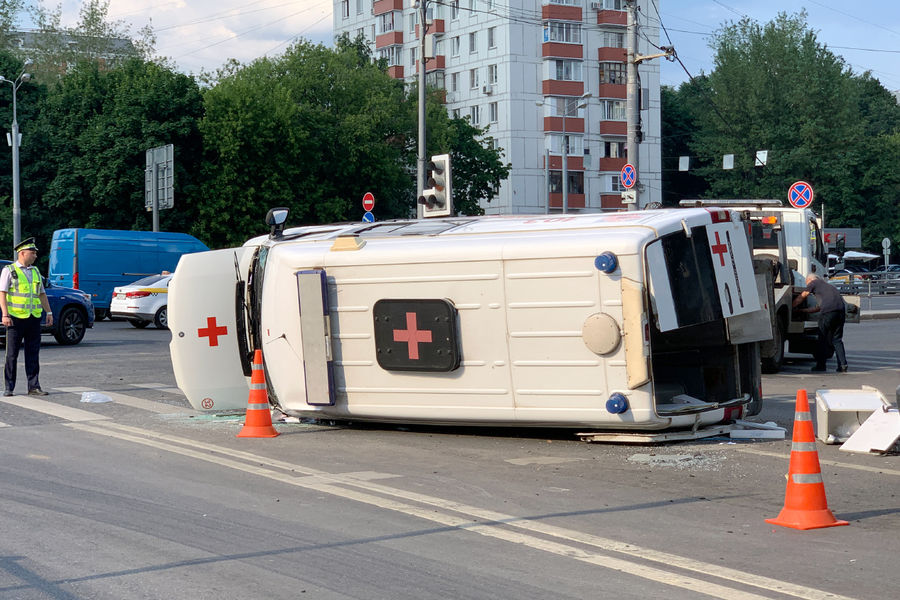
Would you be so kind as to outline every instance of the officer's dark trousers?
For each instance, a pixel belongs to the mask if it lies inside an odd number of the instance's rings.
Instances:
[[[839,368],[847,365],[847,361],[844,346],[842,341],[845,318],[845,313],[843,309],[838,311],[832,311],[821,314],[818,323],[818,332],[819,338],[818,351],[816,355],[817,367],[824,368],[827,360],[833,353],[836,357]]]
[[[25,370],[28,381],[28,390],[40,388],[39,379],[39,354],[41,339],[41,318],[31,316],[23,319],[11,317],[13,324],[7,328],[6,338],[5,389],[11,391],[15,389],[17,370],[17,360],[20,348],[24,347],[25,363]]]

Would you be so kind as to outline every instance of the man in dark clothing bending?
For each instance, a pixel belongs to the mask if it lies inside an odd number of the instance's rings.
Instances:
[[[839,291],[833,286],[814,274],[810,274],[806,279],[807,287],[792,303],[795,308],[804,301],[809,294],[813,294],[818,302],[818,307],[801,309],[805,313],[819,313],[818,322],[818,347],[815,356],[817,362],[812,371],[821,372],[826,371],[826,360],[834,353],[837,360],[837,372],[848,372],[848,366],[844,346],[842,341],[846,312],[845,303]]]

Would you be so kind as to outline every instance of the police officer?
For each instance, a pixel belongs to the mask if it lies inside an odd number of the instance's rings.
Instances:
[[[20,348],[24,347],[25,361],[25,369],[28,381],[28,394],[40,396],[47,395],[41,388],[39,382],[39,355],[41,336],[41,316],[45,311],[47,325],[52,326],[53,318],[40,274],[37,267],[32,266],[37,257],[37,248],[33,238],[28,238],[15,246],[17,261],[0,270],[0,310],[2,310],[2,323],[6,328],[6,342],[5,385],[4,396],[13,396],[16,381],[17,369],[17,360]]]
[[[834,353],[837,360],[837,372],[848,372],[848,366],[844,346],[842,341],[846,312],[845,303],[840,293],[836,288],[813,273],[806,278],[807,288],[793,301],[793,306],[797,307],[812,293],[818,301],[818,307],[801,309],[801,312],[812,313],[818,312],[818,347],[815,356],[817,362],[812,371],[822,372],[826,370],[826,360]]]

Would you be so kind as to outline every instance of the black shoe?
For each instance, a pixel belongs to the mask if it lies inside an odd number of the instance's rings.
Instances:
[[[34,388],[34,389],[28,391],[28,395],[35,396],[44,396],[48,395],[48,392],[41,390],[43,389],[38,388]]]
[[[4,390],[3,395],[3,396],[8,397],[15,395],[13,394],[15,393],[11,390]]]
[[[817,365],[811,369],[811,372],[824,372],[826,371],[826,367]]]
[[[848,372],[848,365],[844,365],[842,366],[838,366],[835,372],[844,373]]]

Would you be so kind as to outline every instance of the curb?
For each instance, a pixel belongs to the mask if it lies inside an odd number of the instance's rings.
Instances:
[[[861,311],[860,316],[860,320],[872,320],[895,319],[900,318],[900,311],[884,310],[877,310],[875,311]]]

